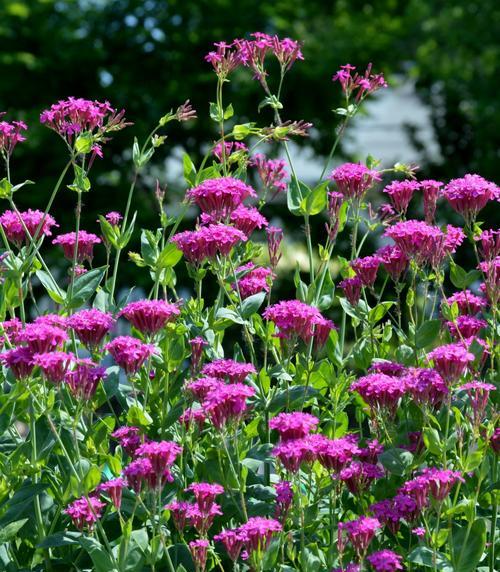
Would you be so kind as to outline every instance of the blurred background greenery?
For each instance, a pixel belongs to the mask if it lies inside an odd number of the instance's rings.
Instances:
[[[367,144],[371,154],[386,163],[399,158],[390,154],[395,147],[422,167],[420,176],[445,180],[472,171],[494,180],[499,156],[500,116],[498,112],[500,3],[496,0],[272,0],[5,0],[0,1],[0,110],[8,112],[8,120],[23,118],[30,126],[27,143],[17,147],[13,164],[14,182],[31,179],[37,183],[16,195],[20,207],[44,208],[50,189],[66,160],[64,148],[54,133],[38,125],[38,114],[56,100],[70,96],[109,100],[116,108],[126,108],[126,117],[136,125],[119,133],[105,149],[105,158],[92,169],[93,190],[85,199],[85,228],[96,231],[96,214],[124,208],[131,169],[131,145],[134,134],[143,139],[161,115],[190,98],[200,118],[169,131],[166,145],[159,149],[150,168],[140,181],[135,200],[140,226],[155,227],[154,182],[168,183],[167,206],[183,197],[184,187],[174,160],[184,149],[197,161],[217,134],[208,115],[208,101],[214,99],[215,76],[203,58],[215,41],[230,40],[257,30],[303,40],[305,61],[297,63],[288,76],[284,93],[285,119],[312,121],[315,135],[306,141],[307,149],[298,154],[303,178],[314,178],[316,161],[329,150],[337,118],[330,111],[340,104],[340,90],[330,77],[346,61],[363,69],[371,61],[376,71],[384,71],[391,87],[377,95],[376,104],[367,107],[368,116],[359,118],[353,135],[341,149],[344,158],[365,159]],[[248,72],[235,74],[224,99],[234,103],[238,123],[255,119],[261,95],[259,86]],[[58,196],[54,213],[64,232],[71,229],[75,196],[68,191]],[[271,213],[287,225],[286,209],[278,204]],[[260,125],[272,122],[267,109],[257,117]],[[317,217],[316,233],[322,233],[323,222]]]

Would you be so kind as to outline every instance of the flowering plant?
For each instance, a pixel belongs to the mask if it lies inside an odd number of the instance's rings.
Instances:
[[[414,167],[399,165],[383,169],[375,160],[331,166],[339,140],[367,97],[387,86],[383,75],[345,65],[333,76],[346,104],[333,112],[341,119],[324,170],[312,186],[298,179],[288,140],[308,135],[309,122],[284,120],[283,84],[293,65],[303,59],[301,42],[255,32],[250,38],[217,43],[206,59],[217,75],[216,101],[208,108],[219,133],[200,165],[183,156],[186,192],[180,216],[172,218],[159,185],[155,193],[160,212],[158,229],[141,231],[141,251],[129,253],[129,261],[151,277],[151,290],[138,298],[119,282],[122,254],[135,234],[134,191],[151,158],[165,142],[163,131],[171,121],[186,122],[197,116],[188,102],[163,116],[142,146],[135,139],[132,151],[134,173],[124,212],[103,213],[92,230],[83,230],[82,197],[92,196],[92,164],[102,155],[111,134],[130,125],[111,104],[69,97],[41,113],[41,122],[58,134],[69,157],[44,210],[19,211],[14,196],[28,182],[15,184],[15,147],[30,135],[25,123],[0,121],[0,154],[5,170],[0,195],[8,207],[0,217],[1,259],[0,309],[2,349],[0,523],[2,569],[202,572],[211,570],[298,571],[496,570],[499,436],[496,389],[499,281],[499,230],[481,228],[480,212],[500,199],[498,186],[474,174],[446,183],[417,179]],[[283,256],[290,247],[284,231],[267,218],[270,201],[281,201],[303,223],[307,268],[296,267],[294,294],[280,301],[274,284],[287,269]],[[224,103],[224,88],[236,68],[248,68],[265,93],[259,108],[271,108],[272,124],[236,123],[233,105]],[[61,229],[49,211],[64,185],[76,196],[75,229]],[[60,267],[49,268],[42,254],[52,244],[60,252]],[[448,204],[463,219],[463,228],[444,224]],[[468,247],[473,269],[458,266],[453,254]],[[318,245],[313,243],[311,229],[317,219],[327,230]],[[180,288],[177,281],[179,264],[186,264],[190,283]],[[96,250],[107,253],[104,267],[92,267]],[[339,235],[349,243],[350,256],[340,256]],[[269,142],[283,150],[278,158],[268,157]],[[195,224],[187,216],[195,209],[199,216]],[[372,203],[384,201],[376,215]]]

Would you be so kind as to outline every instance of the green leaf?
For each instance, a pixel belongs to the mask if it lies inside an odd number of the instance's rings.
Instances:
[[[10,523],[4,527],[0,531],[0,544],[7,542],[14,538],[20,529],[28,522],[29,518],[23,518],[25,519],[18,520]]]
[[[89,555],[94,565],[95,572],[117,572],[116,568],[113,565],[113,561],[111,557],[102,545],[94,538],[86,536],[80,536],[79,541],[80,545],[84,548]]]
[[[486,522],[482,519],[478,519],[469,526],[461,526],[454,523],[452,530],[452,561],[455,572],[474,572],[484,552],[486,540]]]
[[[10,197],[12,193],[12,190],[13,186],[9,181],[7,178],[3,178],[0,182],[0,198],[4,198],[5,199]]]
[[[304,199],[307,198],[311,191],[309,187],[303,183],[299,181],[297,185],[297,180],[293,179],[292,180],[289,186],[289,190],[287,194],[287,205],[290,212],[296,216],[302,216],[305,212],[302,207]]]
[[[86,154],[90,152],[92,148],[93,144],[93,139],[92,134],[88,132],[85,132],[78,136],[75,142],[75,149],[77,153]]]
[[[368,316],[368,320],[371,324],[375,324],[383,318],[388,311],[391,306],[394,305],[394,301],[388,301],[378,304],[376,307],[369,311]]]
[[[407,450],[396,448],[389,449],[380,454],[378,458],[379,462],[390,472],[399,476],[403,476],[407,470],[412,465],[413,459],[413,455]]]
[[[61,288],[57,284],[54,280],[53,277],[46,272],[42,270],[38,270],[35,274],[42,284],[50,297],[55,303],[61,304],[65,302],[66,296],[66,292]]]
[[[460,289],[465,289],[469,287],[473,283],[481,278],[481,273],[477,270],[472,270],[467,272],[460,266],[452,262],[450,269],[450,279],[454,286]]]
[[[224,120],[227,120],[230,119],[234,114],[233,104],[229,104],[226,108],[223,116]]]
[[[82,169],[79,165],[73,164],[74,172],[75,177],[72,184],[67,186],[69,189],[76,192],[81,193],[90,191],[91,187],[90,181],[84,169]]]
[[[216,103],[210,101],[209,106],[209,114],[211,119],[216,122],[219,123],[223,120],[224,116],[222,111]]]
[[[269,408],[270,413],[275,413],[286,407],[289,410],[293,410],[294,407],[299,406],[307,402],[318,394],[317,390],[309,386],[294,386],[277,393],[270,403]]]
[[[71,299],[67,300],[68,308],[77,308],[81,306],[95,293],[105,274],[106,269],[105,266],[91,270],[75,279]]]
[[[266,296],[266,292],[261,292],[251,296],[242,301],[239,311],[241,315],[244,319],[247,319],[258,311],[264,301]]]
[[[178,249],[174,243],[168,243],[160,253],[157,260],[156,266],[157,270],[173,267],[181,260],[182,256],[182,251]]]
[[[407,561],[429,568],[435,568],[442,572],[459,572],[458,570],[454,570],[454,568],[444,554],[438,552],[435,554],[433,550],[424,546],[420,546],[412,551],[407,557]],[[434,566],[434,557],[436,561],[436,566]]]
[[[426,447],[432,454],[437,455],[442,455],[442,446],[439,433],[437,429],[429,427],[425,427],[423,431],[423,435],[424,443]]]
[[[131,222],[127,228],[119,238],[117,242],[117,247],[121,249],[125,248],[128,243],[129,242],[135,227],[135,225],[137,214],[137,210],[133,216]]]
[[[428,347],[435,341],[439,334],[441,326],[441,320],[436,319],[434,320],[429,320],[423,323],[417,331],[416,334],[416,345],[418,349],[422,349]]]
[[[280,539],[275,537],[271,542],[269,547],[264,555],[262,566],[262,570],[267,571],[275,569],[277,560],[279,555],[280,543]]]
[[[64,532],[58,532],[51,535],[45,537],[36,547],[43,548],[48,548],[66,546],[71,545],[75,545],[79,544],[79,539],[83,534],[79,532],[69,531]]]
[[[194,164],[190,157],[187,153],[184,153],[183,158],[183,173],[185,181],[190,185],[193,186],[195,185],[196,177],[196,169]]]
[[[446,303],[446,301],[444,301],[441,305],[441,312],[444,318],[450,321],[453,321],[458,317],[459,313],[459,309],[458,304],[457,302],[453,302],[451,306]]]
[[[249,135],[250,135],[252,131],[252,127],[256,124],[252,123],[247,123],[245,124],[239,124],[234,126],[233,129],[232,133],[235,139],[235,140],[239,141],[244,139]]]
[[[148,412],[144,410],[140,405],[134,405],[130,407],[127,413],[127,423],[133,426],[137,425],[141,427],[145,428],[152,424],[153,421],[151,417]]]
[[[327,191],[328,181],[325,181],[317,186],[312,190],[305,200],[305,205],[301,205],[307,212],[311,217],[321,212],[326,207],[327,203]]]

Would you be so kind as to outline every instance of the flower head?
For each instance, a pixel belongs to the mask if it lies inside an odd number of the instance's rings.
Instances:
[[[453,303],[457,303],[460,314],[471,314],[473,315],[478,313],[487,306],[487,302],[485,298],[474,294],[469,290],[463,290],[455,293],[446,300],[447,303],[450,307]]]
[[[495,391],[496,387],[491,384],[478,381],[473,381],[462,385],[457,389],[461,391],[466,391],[470,401],[473,411],[473,421],[476,427],[483,421],[484,416],[489,400],[490,392]]]
[[[193,483],[187,487],[186,492],[192,492],[195,498],[199,508],[203,512],[209,512],[215,501],[216,497],[224,493],[224,487],[218,484],[213,484],[200,482],[198,483]]]
[[[281,258],[280,246],[283,239],[283,230],[280,228],[272,226],[269,226],[266,230],[267,239],[269,256],[271,268],[275,270]]]
[[[441,346],[438,347],[428,354],[428,358],[433,361],[434,367],[448,385],[458,380],[464,372],[469,364],[475,360],[475,356],[470,352],[466,348],[462,343],[455,343]]]
[[[196,539],[198,540],[191,541],[188,546],[194,562],[196,572],[204,572],[206,567],[208,553],[208,549],[210,545],[209,540],[201,539]]]
[[[364,286],[372,287],[376,280],[378,268],[381,262],[381,258],[376,255],[374,256],[368,256],[352,260],[350,264],[353,269],[354,270]]]
[[[313,435],[309,441],[313,443],[315,455],[320,463],[327,469],[336,473],[340,472],[344,468],[350,464],[354,456],[359,454],[360,450],[357,444],[357,439],[352,435],[348,435],[344,437],[335,439],[329,439],[322,435]]]
[[[231,530],[224,530],[220,533],[218,535],[214,536],[214,540],[223,544],[230,558],[233,562],[237,561],[243,548],[245,540],[245,534],[238,529]]]
[[[71,353],[62,352],[54,351],[56,352],[38,353],[32,358],[35,365],[39,366],[46,378],[53,383],[57,384],[62,382],[65,378],[67,371],[76,357]]]
[[[27,125],[21,121],[14,121],[12,122],[0,121],[0,153],[8,158],[12,154],[17,143],[25,141],[27,139],[20,133],[27,130]],[[4,113],[0,113],[0,117],[4,115]]]
[[[375,464],[359,461],[354,461],[348,466],[342,469],[339,474],[338,478],[345,483],[352,494],[357,495],[367,490],[371,484],[373,480],[381,478],[384,476],[384,471],[382,468]]]
[[[380,259],[385,269],[396,283],[401,277],[408,268],[409,260],[402,250],[397,246],[388,245],[377,250],[377,255]]]
[[[287,188],[287,184],[286,180],[288,176],[286,169],[286,162],[282,159],[268,159],[264,154],[255,154],[250,161],[250,165],[256,168],[260,179],[266,191],[271,193],[271,201],[277,194],[285,192]]]
[[[384,78],[383,74],[372,74],[372,64],[369,63],[363,76],[356,71],[356,67],[349,64],[342,65],[338,71],[332,76],[332,81],[338,81],[341,85],[343,91],[348,99],[355,94],[355,101],[358,102],[380,89],[387,87],[387,83]]]
[[[269,292],[270,288],[269,282],[275,278],[275,275],[270,268],[258,267],[251,262],[246,265],[236,269],[237,274],[244,272],[246,273],[242,277],[237,279],[237,285],[239,293],[242,299],[244,299],[261,292]],[[236,289],[236,284],[233,284],[233,289]]]
[[[37,240],[42,236],[52,236],[51,228],[59,226],[51,215],[46,214],[39,210],[28,209],[22,212],[15,212],[7,209],[0,217],[0,223],[9,241],[21,247],[23,243],[29,243],[30,239]]]
[[[114,320],[110,313],[100,311],[94,308],[92,309],[82,310],[72,315],[68,320],[68,325],[76,334],[82,343],[88,348],[92,349],[98,347],[114,325]]]
[[[414,368],[410,368],[404,378],[404,382],[407,389],[417,403],[430,405],[432,407],[439,407],[449,393],[448,387],[439,373],[435,369]]]
[[[17,380],[22,380],[29,377],[35,365],[33,353],[28,347],[21,346],[16,348],[10,349],[1,354],[0,355],[0,359],[2,363],[9,367]]]
[[[78,530],[82,531],[85,529],[92,531],[95,524],[102,514],[102,511],[105,506],[96,496],[89,496],[87,497],[82,497],[69,504],[63,512],[70,517],[74,525]]]
[[[420,188],[423,192],[424,208],[425,219],[428,224],[433,224],[434,220],[437,202],[438,199],[441,194],[441,189],[444,183],[434,180],[424,180],[420,182]]]
[[[217,254],[224,256],[228,256],[233,248],[240,242],[247,242],[247,237],[243,232],[232,226],[221,224],[210,224],[202,227],[195,231],[185,231],[174,235],[171,239],[183,253],[186,259],[193,264],[199,264],[207,259],[214,259]]]
[[[260,214],[257,208],[240,205],[231,213],[230,220],[234,227],[244,233],[249,238],[255,229],[260,229],[268,226],[268,222],[266,218]]]
[[[209,344],[204,339],[198,336],[188,341],[191,347],[191,374],[194,375],[198,373],[202,361],[203,353],[203,348]]]
[[[58,327],[38,322],[26,324],[26,325],[23,331],[19,333],[19,340],[26,343],[27,345],[33,353],[45,353],[51,351],[55,351],[62,346],[68,337],[65,331]]]
[[[221,177],[213,179],[207,179],[199,185],[188,190],[186,194],[187,199],[195,203],[205,213],[214,217],[216,222],[225,220],[248,197],[255,198],[256,194],[252,188],[241,180],[230,177]]]
[[[357,274],[354,278],[347,278],[341,281],[338,285],[344,292],[346,298],[352,306],[356,306],[360,300],[363,283]]]
[[[202,404],[204,410],[215,427],[220,429],[229,422],[239,422],[245,413],[248,407],[247,399],[255,394],[255,390],[249,386],[239,383],[228,384],[230,385],[221,384],[209,392]]]
[[[110,223],[113,226],[118,226],[123,217],[120,212],[114,211],[109,211],[105,216],[106,221]]]
[[[314,461],[316,457],[316,448],[315,443],[309,436],[301,439],[289,440],[284,442],[280,442],[272,451],[273,456],[277,457],[287,471],[295,473],[298,472],[302,463],[309,463]]]
[[[99,485],[96,490],[102,494],[103,493],[111,498],[111,500],[116,509],[119,510],[121,506],[122,496],[122,491],[126,484],[126,480],[121,477],[111,479]]]
[[[190,503],[183,501],[179,501],[175,500],[170,503],[163,508],[170,511],[176,529],[182,534],[187,522],[187,513]]]
[[[274,485],[276,493],[276,503],[274,517],[276,519],[283,524],[286,519],[289,510],[292,504],[294,495],[290,482],[286,481],[280,481]]]
[[[132,426],[122,426],[113,432],[111,436],[118,441],[122,448],[131,456],[135,456],[136,451],[139,446],[143,443],[143,439],[140,428]]]
[[[80,264],[87,260],[91,262],[93,258],[93,249],[94,245],[101,243],[101,239],[92,233],[89,233],[83,230],[80,230],[77,237],[76,233],[72,232],[57,236],[52,242],[53,244],[62,246],[65,258],[71,261],[73,260],[77,239],[78,237],[78,242],[76,260]]]
[[[132,374],[137,373],[146,360],[152,356],[155,350],[154,346],[150,344],[145,344],[136,338],[129,336],[119,336],[106,345],[105,349],[110,352],[117,364],[124,369],[127,374]]]
[[[160,477],[165,474],[167,470],[172,466],[176,458],[182,452],[182,447],[172,441],[162,441],[158,442],[154,441],[150,441],[139,445],[135,452],[135,456],[143,458],[147,458],[151,463],[152,468],[158,477]]]
[[[155,334],[168,323],[173,321],[180,315],[180,311],[177,305],[169,303],[163,300],[140,300],[135,302],[131,302],[121,310],[118,316],[122,316],[128,320],[137,329],[143,333],[148,334]]]
[[[73,370],[67,372],[65,379],[70,388],[72,393],[81,400],[86,401],[90,400],[93,396],[97,388],[98,383],[106,377],[106,368],[97,365],[88,359],[80,359]]]
[[[399,222],[389,227],[385,230],[384,235],[392,238],[402,253],[409,259],[414,259],[421,264],[429,262],[435,250],[436,242],[443,238],[443,234],[439,228],[428,224],[426,222],[413,220]]]
[[[499,188],[495,183],[491,182],[476,174],[466,174],[463,178],[453,179],[447,184],[443,190],[443,195],[448,201],[454,210],[463,216],[468,223],[474,219],[479,211],[483,209],[490,200],[498,199],[499,193]]]
[[[462,315],[457,317],[454,322],[448,321],[446,324],[452,335],[457,341],[462,338],[469,338],[475,336],[488,325],[486,321],[469,315]]]
[[[381,528],[381,524],[378,519],[372,517],[362,516],[360,518],[351,521],[339,523],[339,537],[344,530],[348,539],[354,548],[360,560],[364,555],[377,530]]]
[[[412,180],[405,180],[403,181],[394,181],[383,189],[383,192],[389,195],[390,200],[395,210],[401,215],[405,215],[409,204],[416,190],[418,190],[421,186],[419,182]]]
[[[281,441],[283,442],[306,437],[310,432],[315,430],[319,422],[319,419],[311,414],[299,412],[294,412],[290,413],[281,413],[274,417],[269,422],[269,427],[275,430],[279,433]]]
[[[236,141],[225,141],[223,146],[222,142],[220,142],[215,145],[212,151],[213,155],[221,162],[222,162],[224,158],[230,162],[240,157],[248,152],[248,147],[244,143]]]
[[[252,364],[240,362],[230,359],[219,359],[204,365],[201,371],[202,375],[204,375],[223,380],[226,380],[230,383],[241,383],[246,379],[248,375],[256,373],[256,369]]]
[[[240,526],[238,530],[244,538],[244,545],[249,557],[249,561],[254,565],[262,559],[264,552],[268,549],[272,539],[275,534],[281,532],[282,528],[280,523],[274,519],[261,517],[250,517],[246,523]]]
[[[473,238],[478,242],[481,255],[485,260],[490,260],[495,258],[500,255],[500,230],[491,229],[482,231],[480,235]]]
[[[377,182],[381,180],[381,176],[378,171],[371,169],[359,163],[346,163],[333,170],[329,178],[334,181],[339,191],[346,200],[361,200],[367,191]]]
[[[400,399],[405,392],[405,385],[400,378],[378,373],[373,373],[360,378],[355,382],[351,384],[351,390],[356,391],[372,409],[383,409],[392,416],[396,413],[397,407]]]
[[[403,570],[402,561],[402,556],[401,556],[390,550],[385,549],[373,553],[367,556],[367,560],[375,572],[395,572],[398,570]]]

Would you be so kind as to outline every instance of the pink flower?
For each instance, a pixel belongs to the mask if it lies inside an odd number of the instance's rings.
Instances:
[[[432,360],[435,368],[448,385],[455,382],[461,377],[469,364],[475,360],[475,356],[465,348],[463,344],[459,343],[441,345],[428,354],[428,359]]]
[[[486,294],[492,306],[496,305],[498,301],[500,284],[500,258],[498,255],[496,258],[483,262],[478,265],[478,269],[484,274],[484,284],[482,289]]]
[[[294,473],[298,472],[302,463],[310,463],[314,461],[316,457],[316,449],[315,442],[307,437],[302,439],[291,440],[279,443],[272,451],[273,456],[277,457],[286,469],[290,472]]]
[[[277,194],[285,192],[287,188],[287,184],[286,180],[288,176],[286,169],[286,162],[282,159],[267,159],[265,155],[261,154],[256,154],[251,158],[250,163],[251,166],[256,167],[258,174],[266,191],[271,193],[271,201]]]
[[[381,478],[384,476],[384,471],[378,465],[366,462],[354,461],[348,466],[342,469],[339,474],[339,479],[344,482],[352,494],[357,495],[367,490],[370,486],[373,480]]]
[[[152,356],[155,350],[154,346],[150,344],[146,344],[137,339],[130,336],[119,336],[106,345],[105,349],[110,352],[117,364],[124,369],[127,374],[132,374],[137,373],[146,360]]]
[[[154,441],[150,441],[142,444],[135,450],[136,457],[147,458],[151,463],[152,468],[158,477],[161,477],[174,463],[176,458],[182,451],[182,447],[172,441],[162,441],[158,442]]]
[[[401,277],[407,269],[409,261],[407,257],[399,247],[389,245],[377,250],[377,254],[384,266],[384,267],[391,277],[395,282],[399,281]]]
[[[425,180],[420,182],[420,188],[423,192],[425,220],[429,224],[433,224],[435,215],[437,200],[440,196],[443,183],[435,180]]]
[[[500,255],[500,230],[495,230],[491,229],[489,230],[485,230],[478,236],[473,238],[480,244],[480,252],[483,258],[487,260],[493,259]]]
[[[436,370],[432,369],[410,368],[404,379],[404,383],[408,391],[412,396],[415,401],[419,404],[426,404],[432,407],[439,407],[449,393],[448,387],[441,376]]]
[[[82,531],[86,528],[90,531],[92,531],[95,524],[102,514],[102,511],[105,506],[97,497],[93,496],[82,497],[69,504],[63,512],[71,518],[74,525],[78,530]]]
[[[165,482],[174,480],[168,469],[165,474],[158,476],[154,470],[150,459],[141,457],[134,460],[124,468],[123,473],[126,478],[129,485],[134,490],[136,494],[140,493],[144,487],[155,489],[162,486]]]
[[[11,343],[19,343],[22,341],[18,338],[23,329],[23,324],[18,318],[14,317],[12,319],[2,322],[2,327],[3,333],[7,336]]]
[[[423,469],[421,477],[427,480],[430,492],[435,499],[442,502],[449,494],[455,484],[459,481],[464,482],[464,480],[459,472],[446,469],[440,469],[434,467]]]
[[[392,499],[386,499],[371,505],[370,510],[380,522],[381,524],[386,526],[393,534],[397,534],[400,527],[400,522],[401,516],[399,512],[395,507]]]
[[[462,315],[456,318],[455,322],[448,321],[446,324],[452,335],[456,340],[463,338],[469,338],[477,335],[482,329],[486,328],[488,324],[485,320],[479,319],[472,316]]]
[[[126,481],[121,477],[111,479],[99,485],[96,490],[99,492],[109,496],[113,504],[117,510],[120,510],[122,498],[122,489],[127,485]]]
[[[488,405],[490,392],[497,390],[494,385],[478,381],[472,381],[458,387],[458,391],[466,391],[470,401],[473,411],[473,422],[477,427],[483,420],[485,411]]]
[[[233,530],[224,530],[220,533],[218,535],[214,536],[214,540],[223,544],[230,558],[233,562],[237,561],[239,557],[245,541],[245,535],[238,529]]]
[[[202,405],[204,410],[216,428],[220,429],[229,422],[239,422],[248,408],[247,399],[255,394],[255,390],[247,385],[236,383],[228,385],[222,384],[215,389],[209,392]]]
[[[26,139],[20,132],[27,130],[27,125],[21,121],[14,121],[10,123],[5,121],[0,121],[0,154],[4,155],[8,157],[11,155],[17,143],[25,141]],[[4,115],[4,113],[0,113],[0,117]]]
[[[213,484],[201,482],[202,483],[193,483],[186,488],[184,492],[192,492],[194,495],[200,511],[205,512],[209,512],[215,501],[216,497],[224,493],[224,487],[218,484]]]
[[[421,527],[417,527],[413,529],[412,528],[412,533],[416,535],[419,538],[423,538],[424,536],[425,538],[426,532],[425,528]]]
[[[376,464],[378,460],[378,456],[384,451],[384,447],[377,439],[373,439],[366,442],[365,447],[360,449],[358,455],[360,459],[368,463]]]
[[[208,553],[209,543],[206,539],[198,539],[193,541],[189,542],[189,550],[192,556],[195,567],[196,572],[203,572],[205,571]]]
[[[63,381],[69,368],[75,357],[72,353],[60,352],[55,352],[41,353],[35,354],[33,361],[35,365],[39,366],[46,378],[53,383],[58,384]]]
[[[403,181],[394,181],[383,189],[383,192],[389,195],[392,204],[396,211],[401,215],[405,215],[409,204],[413,196],[414,192],[420,188],[420,183],[413,180],[405,180]]]
[[[339,81],[345,94],[348,99],[355,94],[355,101],[358,102],[379,89],[387,87],[383,74],[371,74],[372,65],[370,62],[363,76],[355,72],[356,67],[349,64],[342,65],[338,71],[332,76],[332,81]],[[351,73],[354,71],[354,75]]]
[[[180,315],[180,311],[177,305],[169,303],[163,300],[141,300],[129,303],[126,307],[121,310],[118,315],[126,318],[136,329],[145,334],[155,334],[168,323],[174,321]]]
[[[274,485],[276,493],[276,503],[274,517],[278,521],[283,524],[287,517],[290,508],[292,504],[294,495],[290,482],[286,481],[280,481]]]
[[[493,450],[497,455],[500,454],[500,427],[498,427],[494,430],[493,434],[490,439],[490,444]]]
[[[221,177],[213,179],[207,179],[199,185],[188,190],[186,194],[187,199],[195,203],[203,212],[213,216],[217,222],[227,219],[234,210],[243,203],[244,200],[249,197],[254,198],[257,196],[253,188],[246,184],[241,180],[230,177]]]
[[[353,200],[360,201],[367,191],[377,182],[382,179],[378,171],[370,169],[364,165],[356,163],[346,163],[333,170],[329,178],[334,181],[339,191],[346,200]]]
[[[223,514],[220,505],[213,503],[208,510],[202,510],[197,504],[188,504],[186,516],[191,526],[193,526],[200,535],[205,536],[212,525],[215,517]]]
[[[407,258],[416,260],[418,264],[429,262],[435,250],[436,242],[442,240],[443,234],[439,228],[429,225],[423,221],[411,220],[399,222],[389,227],[385,230],[384,235],[392,238],[401,251]]]
[[[94,349],[98,347],[114,325],[114,320],[110,313],[103,312],[97,309],[80,310],[68,318],[68,325],[76,334],[80,340],[87,348]]]
[[[314,445],[314,451],[319,462],[327,469],[337,473],[350,464],[354,456],[359,454],[360,450],[357,444],[357,439],[350,435],[336,439],[329,439],[322,435],[313,435],[310,440]]]
[[[1,362],[11,369],[12,373],[17,380],[23,380],[29,377],[35,365],[33,357],[33,352],[27,347],[21,346],[16,348],[10,349],[0,355]]]
[[[447,304],[450,306],[455,302],[457,303],[460,314],[476,314],[488,305],[485,298],[475,295],[469,290],[463,290],[455,293],[446,300]]]
[[[23,243],[29,243],[31,239],[36,240],[42,236],[52,236],[51,228],[59,226],[51,215],[46,214],[39,210],[27,209],[29,210],[17,213],[7,209],[0,217],[0,223],[9,241],[15,244],[20,248]]]
[[[236,141],[225,141],[223,146],[221,142],[217,143],[214,147],[212,151],[213,155],[221,162],[223,161],[223,149],[224,151],[224,156],[227,160],[232,161],[233,159],[232,155],[236,155],[239,157],[244,153],[248,153],[248,147],[243,143]]]
[[[356,391],[373,410],[382,409],[392,417],[395,415],[399,401],[405,392],[405,386],[399,378],[382,374],[377,373],[369,374],[360,378],[355,382],[351,384],[351,390]]]
[[[108,102],[100,102],[71,97],[66,100],[61,100],[40,114],[40,122],[55,131],[72,146],[75,137],[82,133],[87,132],[93,135],[94,146],[98,140],[101,144],[107,141],[106,134],[122,129],[128,125],[124,119],[124,111],[117,112]]]
[[[268,226],[268,222],[266,218],[260,214],[257,208],[253,207],[247,207],[243,205],[239,205],[230,215],[230,221],[234,226],[237,229],[244,233],[249,238],[256,228],[260,229]]]
[[[369,373],[382,373],[391,376],[400,377],[407,372],[407,368],[400,364],[395,362],[384,360],[374,360],[370,366]]]
[[[232,42],[230,45],[225,42],[219,42],[214,44],[217,49],[209,52],[204,59],[212,65],[217,75],[224,78],[237,67],[242,64],[241,55],[239,51]]]
[[[191,375],[195,375],[199,371],[203,355],[203,348],[209,344],[202,338],[198,336],[188,341],[191,347]]]
[[[294,412],[290,413],[280,413],[269,421],[269,427],[279,432],[281,442],[283,442],[303,438],[316,429],[319,422],[319,419],[311,414],[299,412]]]
[[[26,325],[24,329],[19,335],[19,340],[26,343],[33,353],[45,353],[51,351],[55,351],[62,346],[68,337],[65,331],[58,327],[49,325],[42,323],[31,323]]]
[[[283,230],[280,228],[271,226],[266,229],[269,256],[271,268],[275,270],[281,258],[281,253],[280,246],[283,239]]]
[[[139,446],[143,443],[143,438],[141,435],[141,431],[138,427],[130,426],[122,426],[113,432],[111,436],[118,441],[122,448],[127,452],[129,456],[135,456],[136,451]]]
[[[206,376],[187,383],[186,386],[186,390],[197,400],[201,402],[207,397],[209,393],[224,385],[220,378],[210,377]]]
[[[230,383],[240,383],[244,382],[248,375],[255,374],[256,370],[252,364],[240,362],[230,359],[220,359],[204,365],[201,371],[202,375],[228,381]]]
[[[183,501],[178,501],[174,500],[163,508],[170,511],[170,512],[176,528],[181,534],[186,526],[187,518],[187,512],[189,507],[191,506],[190,503]]]
[[[446,186],[443,191],[443,195],[448,201],[454,210],[463,216],[469,224],[475,218],[478,212],[484,208],[489,201],[498,198],[499,190],[496,184],[488,181],[476,174],[466,174],[463,178],[451,180]]]
[[[279,329],[279,337],[286,339],[293,339],[297,337],[308,343],[313,337],[319,345],[323,345],[328,337],[329,331],[335,327],[333,323],[322,316],[318,309],[298,300],[289,300],[280,302],[267,308],[263,313],[263,317],[268,320],[272,320]]]
[[[249,559],[254,565],[263,557],[263,553],[268,549],[274,535],[282,531],[282,527],[280,523],[274,519],[261,517],[250,517],[247,522],[239,527],[239,532],[243,535],[245,547],[249,555]]]
[[[341,193],[333,191],[334,192],[328,192],[328,205],[327,209],[328,215],[328,221],[325,225],[325,228],[330,241],[335,241],[338,233],[340,221],[339,217],[340,209],[344,201],[344,197]]]
[[[199,264],[207,259],[214,259],[218,254],[222,256],[228,256],[233,248],[240,242],[247,242],[247,237],[243,232],[232,226],[221,224],[209,224],[211,225],[201,227],[195,231],[185,231],[174,235],[171,239],[183,253],[185,257],[190,263]]]
[[[245,273],[241,278],[237,279],[238,290],[242,299],[243,299],[261,292],[269,292],[270,288],[269,282],[271,282],[276,276],[270,268],[261,267],[257,267],[251,262],[246,265],[236,269],[236,273],[239,274],[245,271]],[[232,284],[233,289],[236,289],[236,284]]]
[[[356,276],[352,278],[347,278],[343,280],[338,284],[339,288],[344,289],[344,294],[346,298],[352,306],[356,306],[360,299],[361,295],[361,291],[363,284],[359,276]]]
[[[368,256],[352,260],[350,264],[353,269],[354,270],[364,286],[372,287],[376,279],[378,268],[381,262],[380,256]]]
[[[381,524],[378,519],[372,517],[362,516],[360,518],[351,521],[339,523],[339,536],[344,531],[345,531],[350,542],[354,548],[359,558],[362,559],[367,549],[377,530],[381,528]]]
[[[89,233],[84,230],[80,230],[78,234],[78,243],[76,261],[81,264],[86,260],[91,262],[93,258],[93,248],[95,244],[101,243],[101,239],[92,233]],[[77,239],[75,231],[66,234],[60,235],[52,241],[53,244],[62,246],[65,258],[71,261],[73,260]]]
[[[105,378],[106,374],[106,368],[98,366],[88,359],[81,359],[77,361],[75,369],[67,372],[65,380],[74,396],[84,401],[90,400],[93,396],[97,388],[99,382]]]
[[[403,570],[402,561],[402,556],[401,556],[390,550],[381,550],[370,554],[372,555],[367,556],[367,560],[375,572],[395,572],[398,570]]]
[[[205,422],[206,418],[205,412],[201,409],[197,409],[189,408],[181,414],[179,418],[179,422],[188,430],[190,429],[193,423],[194,423],[199,430],[201,430]]]
[[[115,211],[110,211],[112,212],[108,212],[105,216],[105,219],[113,226],[118,226],[123,217],[120,213]]]

